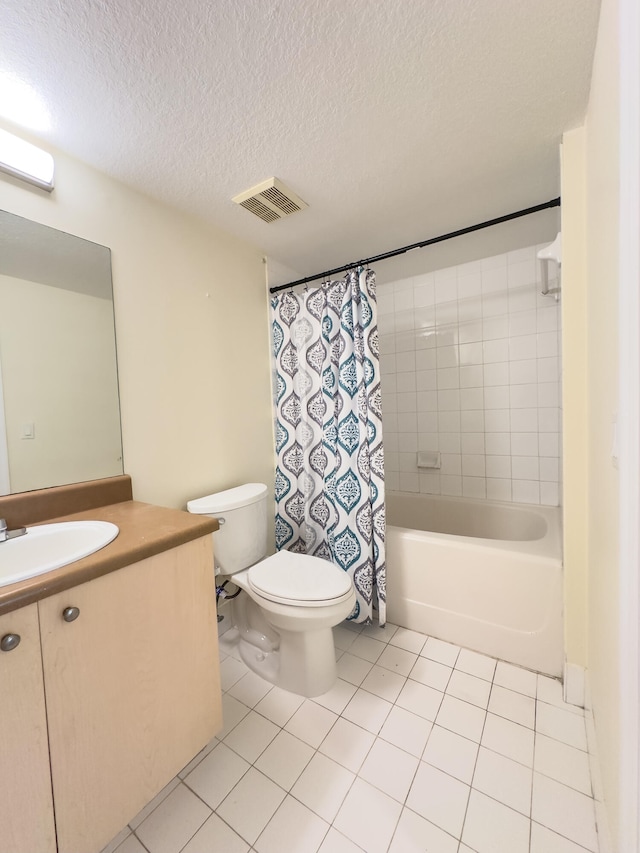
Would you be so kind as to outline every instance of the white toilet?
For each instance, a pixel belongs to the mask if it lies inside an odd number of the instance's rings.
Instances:
[[[234,602],[233,622],[239,633],[239,646],[241,657],[250,669],[272,683],[286,690],[306,696],[320,695],[330,689],[336,681],[336,665],[332,628],[349,616],[355,605],[355,593],[350,576],[332,563],[316,557],[283,551],[265,559],[267,540],[267,488],[264,484],[251,483],[187,502],[188,512],[216,517],[221,527],[214,535],[215,574],[230,576],[230,581],[245,591]]]

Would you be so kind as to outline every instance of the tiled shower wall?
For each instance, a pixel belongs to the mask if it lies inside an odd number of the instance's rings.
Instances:
[[[540,265],[535,256],[540,245],[378,286],[386,485],[387,489],[551,505],[560,504],[561,367],[560,362],[560,306],[553,297],[540,295]],[[440,451],[441,469],[417,469],[417,451]]]

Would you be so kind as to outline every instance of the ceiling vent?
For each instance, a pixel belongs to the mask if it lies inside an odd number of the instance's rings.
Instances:
[[[308,207],[308,205],[280,181],[273,177],[232,198],[232,201],[240,205],[266,222],[272,222],[283,218]]]

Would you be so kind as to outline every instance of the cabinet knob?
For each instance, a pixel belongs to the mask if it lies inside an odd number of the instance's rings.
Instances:
[[[72,622],[76,620],[79,616],[80,612],[79,608],[75,607],[68,607],[64,609],[62,614],[64,621],[68,622]]]
[[[16,648],[19,644],[21,639],[20,635],[10,633],[3,636],[0,641],[0,648],[3,652],[7,652],[12,650]]]

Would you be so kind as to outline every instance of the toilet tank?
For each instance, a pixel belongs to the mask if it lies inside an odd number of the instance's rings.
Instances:
[[[253,565],[266,556],[267,544],[267,486],[259,483],[250,483],[187,502],[187,510],[191,513],[211,516],[219,520],[220,526],[219,530],[213,534],[216,573],[225,574],[232,574]]]

